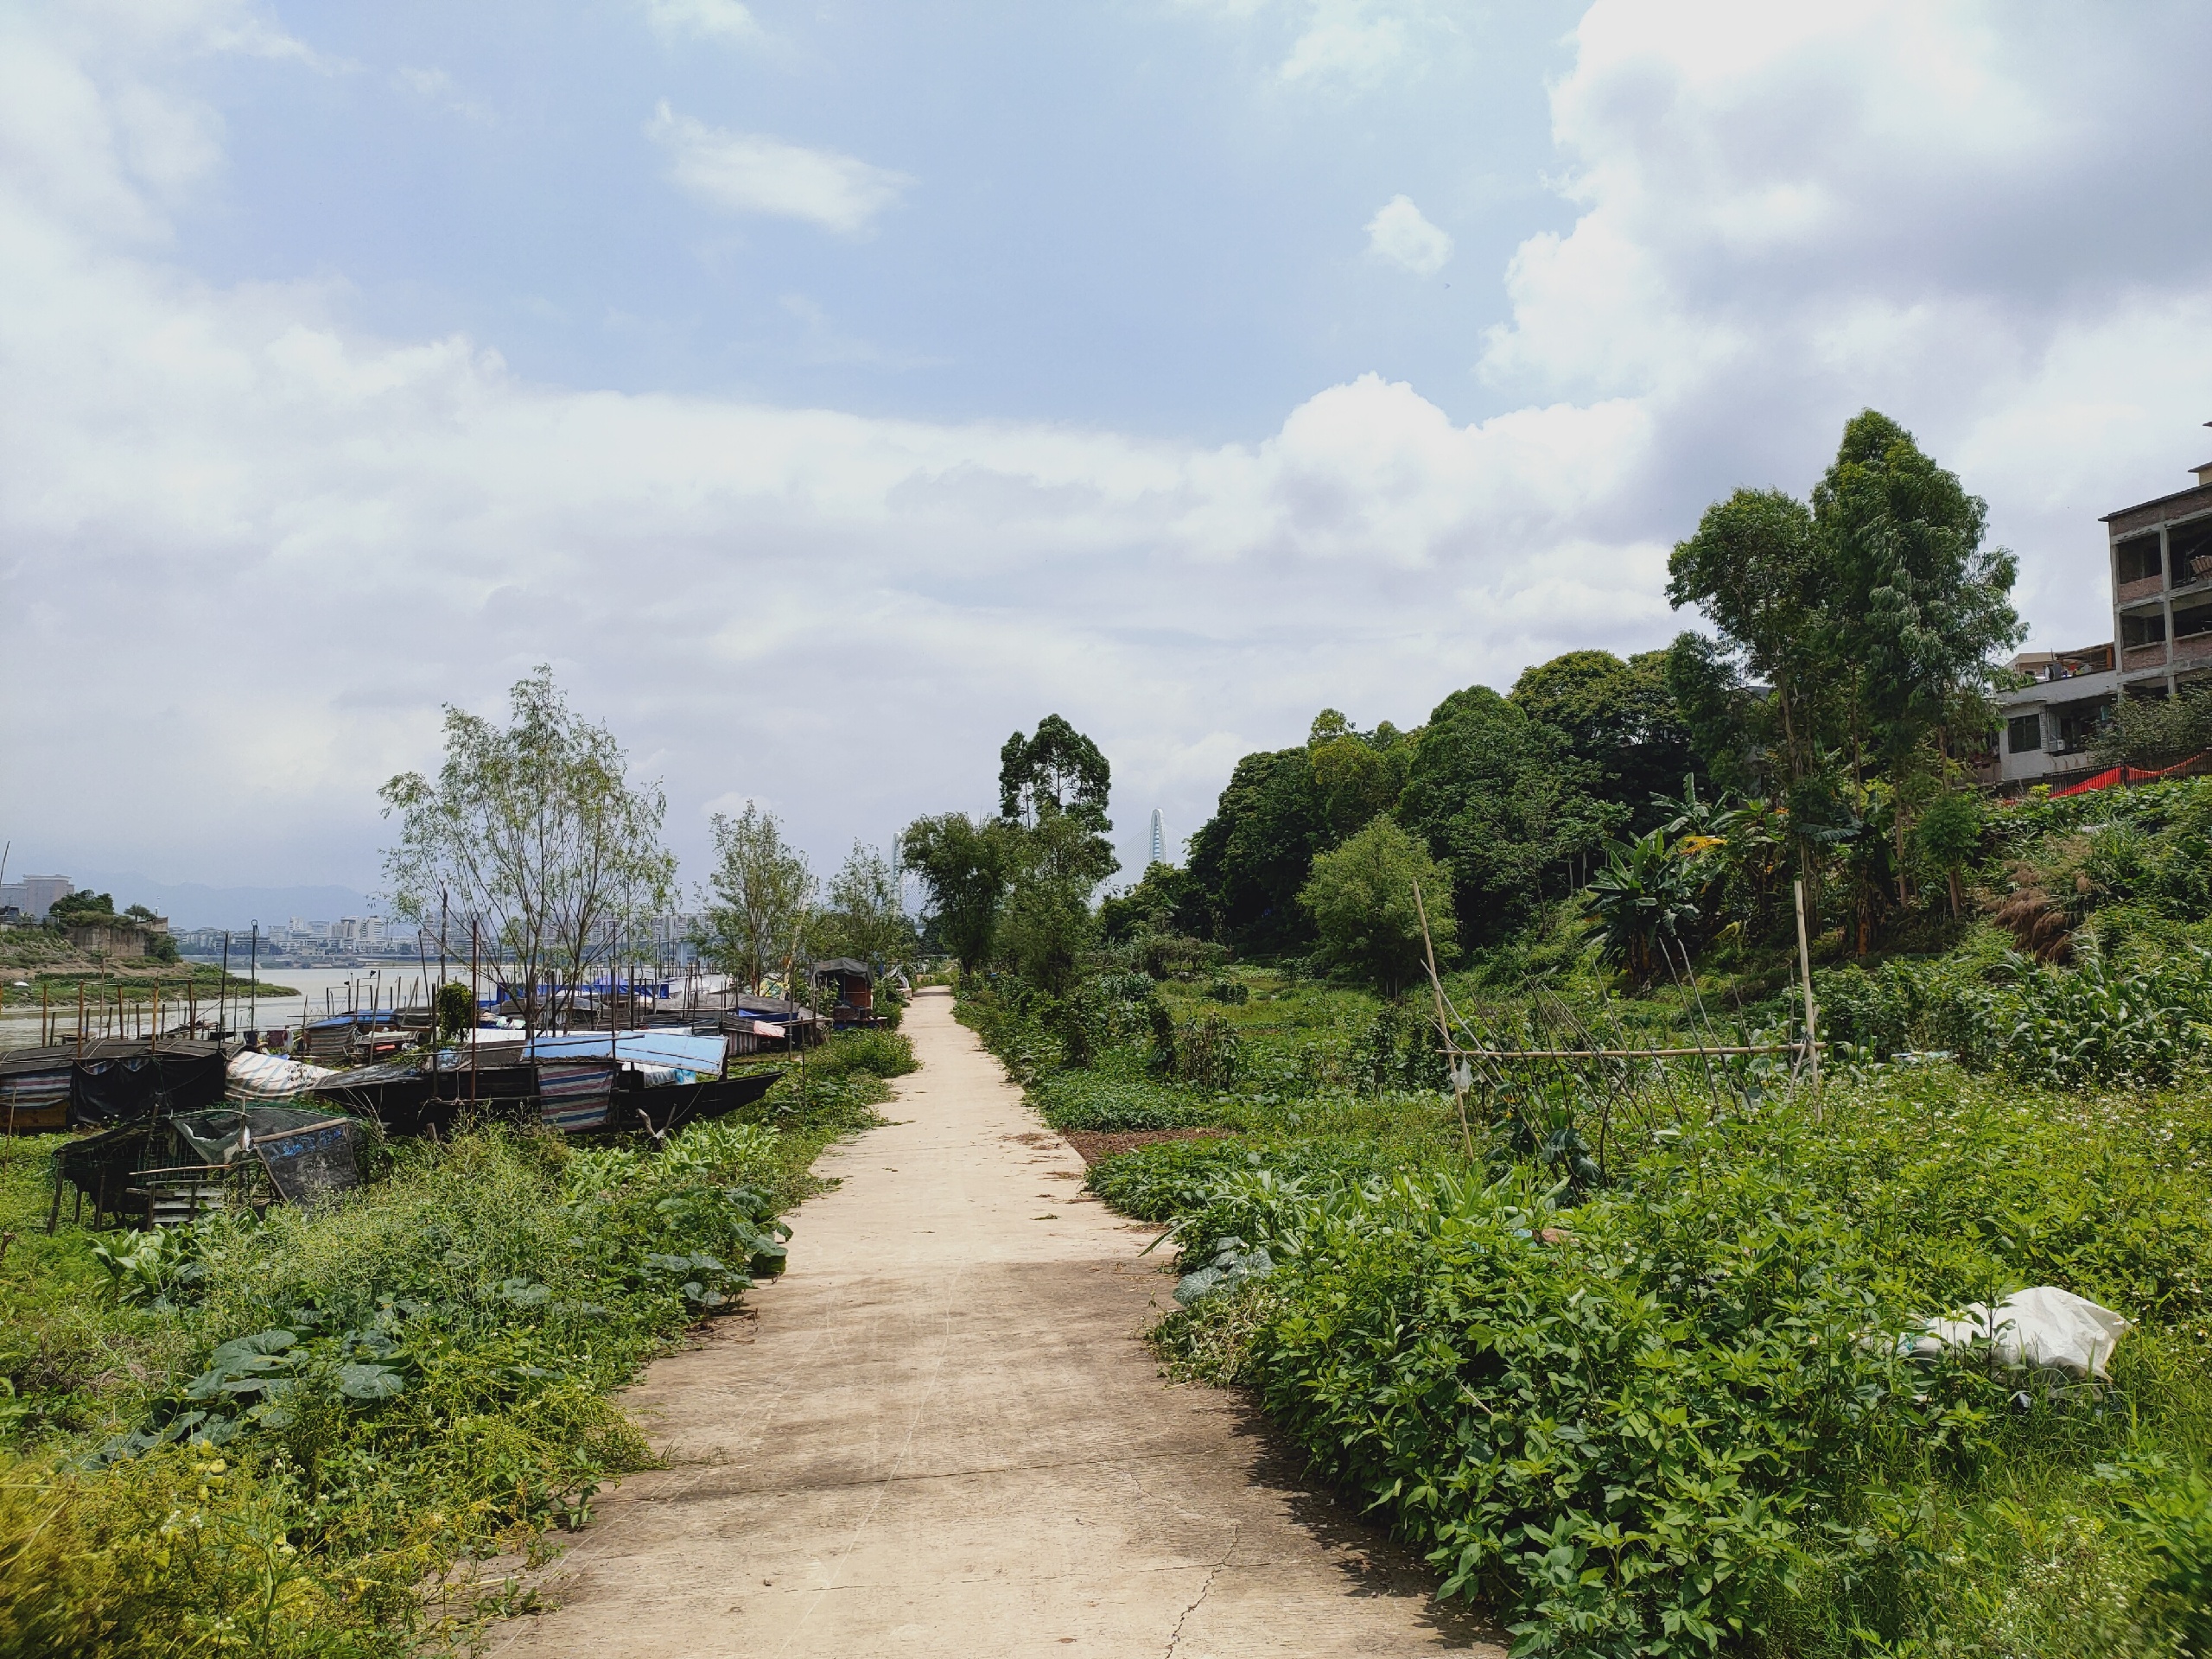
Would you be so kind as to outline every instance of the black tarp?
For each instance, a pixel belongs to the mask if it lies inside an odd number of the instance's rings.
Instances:
[[[377,1122],[389,1135],[447,1134],[461,1121],[471,1117],[537,1123],[540,1120],[539,1076],[535,1064],[480,1067],[473,1072],[464,1065],[433,1072],[406,1063],[353,1071],[317,1084],[311,1096]],[[668,1131],[688,1123],[715,1118],[760,1100],[782,1073],[777,1071],[750,1072],[723,1079],[647,1087],[635,1069],[620,1073],[607,1120],[588,1132]]]
[[[413,1061],[350,1071],[321,1082],[310,1092],[313,1096],[375,1120],[389,1135],[407,1135],[449,1132],[457,1122],[468,1116],[534,1121],[539,1082],[536,1066],[528,1063],[429,1071]]]
[[[193,1112],[221,1103],[225,1096],[227,1062],[219,1045],[182,1039],[164,1039],[158,1041],[111,1039],[92,1044],[72,1065],[70,1123],[73,1127],[102,1127],[130,1122],[158,1113]]]

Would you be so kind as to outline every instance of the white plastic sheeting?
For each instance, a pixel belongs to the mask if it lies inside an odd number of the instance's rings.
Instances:
[[[1992,1309],[1980,1303],[1967,1305],[1961,1319],[1929,1319],[1923,1335],[1905,1338],[1906,1351],[1917,1357],[1933,1357],[1953,1346],[1987,1343],[1993,1363],[1999,1369],[2058,1371],[2077,1382],[2103,1381],[2107,1363],[2132,1322],[2113,1311],[2055,1287],[2036,1287],[2014,1294]]]
[[[304,1094],[320,1082],[336,1074],[334,1071],[272,1054],[244,1051],[230,1059],[226,1067],[225,1098],[233,1103],[287,1100]]]

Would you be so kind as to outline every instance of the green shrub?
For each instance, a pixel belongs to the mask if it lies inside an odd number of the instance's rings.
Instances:
[[[2212,1484],[2202,1471],[2179,1466],[2164,1455],[2155,1453],[2101,1466],[2099,1473],[2122,1484],[2121,1500],[2127,1528],[2154,1566],[2144,1594],[2153,1617],[2169,1624],[2182,1638],[2183,1651],[2195,1656],[2212,1653]]]
[[[2016,956],[1993,962],[1957,957],[1922,963],[1891,959],[1871,970],[1855,965],[1815,976],[1826,1035],[1877,1059],[1910,1050],[1948,1052],[1963,1064],[2062,1088],[2085,1088],[2113,1084],[2162,1084],[2200,1068],[2212,1043],[2212,952],[2190,945],[2164,961],[2129,971],[2110,966],[2094,950],[2075,969],[2037,968]]]
[[[1837,1215],[1795,1183],[1746,1169],[1699,1188],[1635,1204],[1605,1197],[1560,1215],[1520,1179],[1488,1188],[1447,1175],[1317,1191],[1259,1173],[1227,1179],[1185,1236],[1201,1256],[1229,1225],[1287,1266],[1268,1286],[1279,1310],[1252,1335],[1249,1368],[1268,1408],[1330,1477],[1363,1491],[1445,1570],[1446,1593],[1487,1592],[1516,1611],[1517,1652],[1699,1654],[1756,1636],[1799,1530],[1832,1512],[1845,1489],[1901,1446],[1974,1444],[1992,1385],[1964,1372],[1912,1372],[1863,1337],[1905,1325],[1910,1309]]]
[[[1047,1123],[1055,1128],[1120,1131],[1222,1126],[1230,1109],[1221,1100],[1198,1096],[1191,1090],[1144,1078],[1100,1071],[1065,1071],[1039,1080],[1030,1090]]]
[[[466,1555],[527,1548],[545,1529],[580,1525],[604,1482],[651,1461],[644,1440],[611,1397],[664,1342],[785,1262],[772,1192],[791,1186],[820,1140],[727,1121],[692,1126],[655,1156],[648,1141],[583,1151],[548,1135],[486,1128],[406,1151],[391,1176],[319,1211],[219,1215],[131,1249],[112,1244],[106,1312],[76,1310],[148,1358],[143,1382],[115,1367],[89,1376],[54,1347],[55,1315],[33,1305],[3,1351],[9,1387],[0,1433],[47,1435],[46,1456],[16,1461],[0,1481],[0,1654],[410,1653],[432,1637],[463,1635],[483,1610],[468,1592],[442,1607],[421,1598]],[[72,1284],[99,1286],[87,1240],[40,1238],[41,1262],[84,1261]]]
[[[1166,1222],[1201,1204],[1206,1192],[1224,1173],[1243,1164],[1252,1154],[1242,1141],[1226,1136],[1160,1142],[1106,1159],[1090,1168],[1085,1185],[1113,1209],[1138,1220]]]
[[[910,1038],[896,1031],[868,1029],[839,1033],[808,1056],[809,1066],[818,1075],[837,1075],[864,1071],[884,1080],[912,1073],[919,1068]]]

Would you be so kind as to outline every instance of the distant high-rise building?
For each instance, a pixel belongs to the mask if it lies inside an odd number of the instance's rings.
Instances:
[[[1160,809],[1154,808],[1151,812],[1149,831],[1149,863],[1158,864],[1168,862],[1163,815]]]
[[[45,922],[51,906],[59,899],[73,894],[76,890],[71,879],[58,875],[42,876],[32,875],[0,886],[0,907],[13,906],[20,909],[29,920]]]

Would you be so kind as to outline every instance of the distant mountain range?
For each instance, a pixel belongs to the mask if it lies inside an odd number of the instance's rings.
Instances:
[[[218,887],[200,883],[163,883],[129,872],[62,870],[79,888],[111,893],[118,909],[140,903],[168,918],[173,930],[213,927],[245,931],[257,920],[264,929],[283,925],[291,917],[325,923],[344,917],[360,917],[383,911],[361,892],[338,886],[260,887]]]

